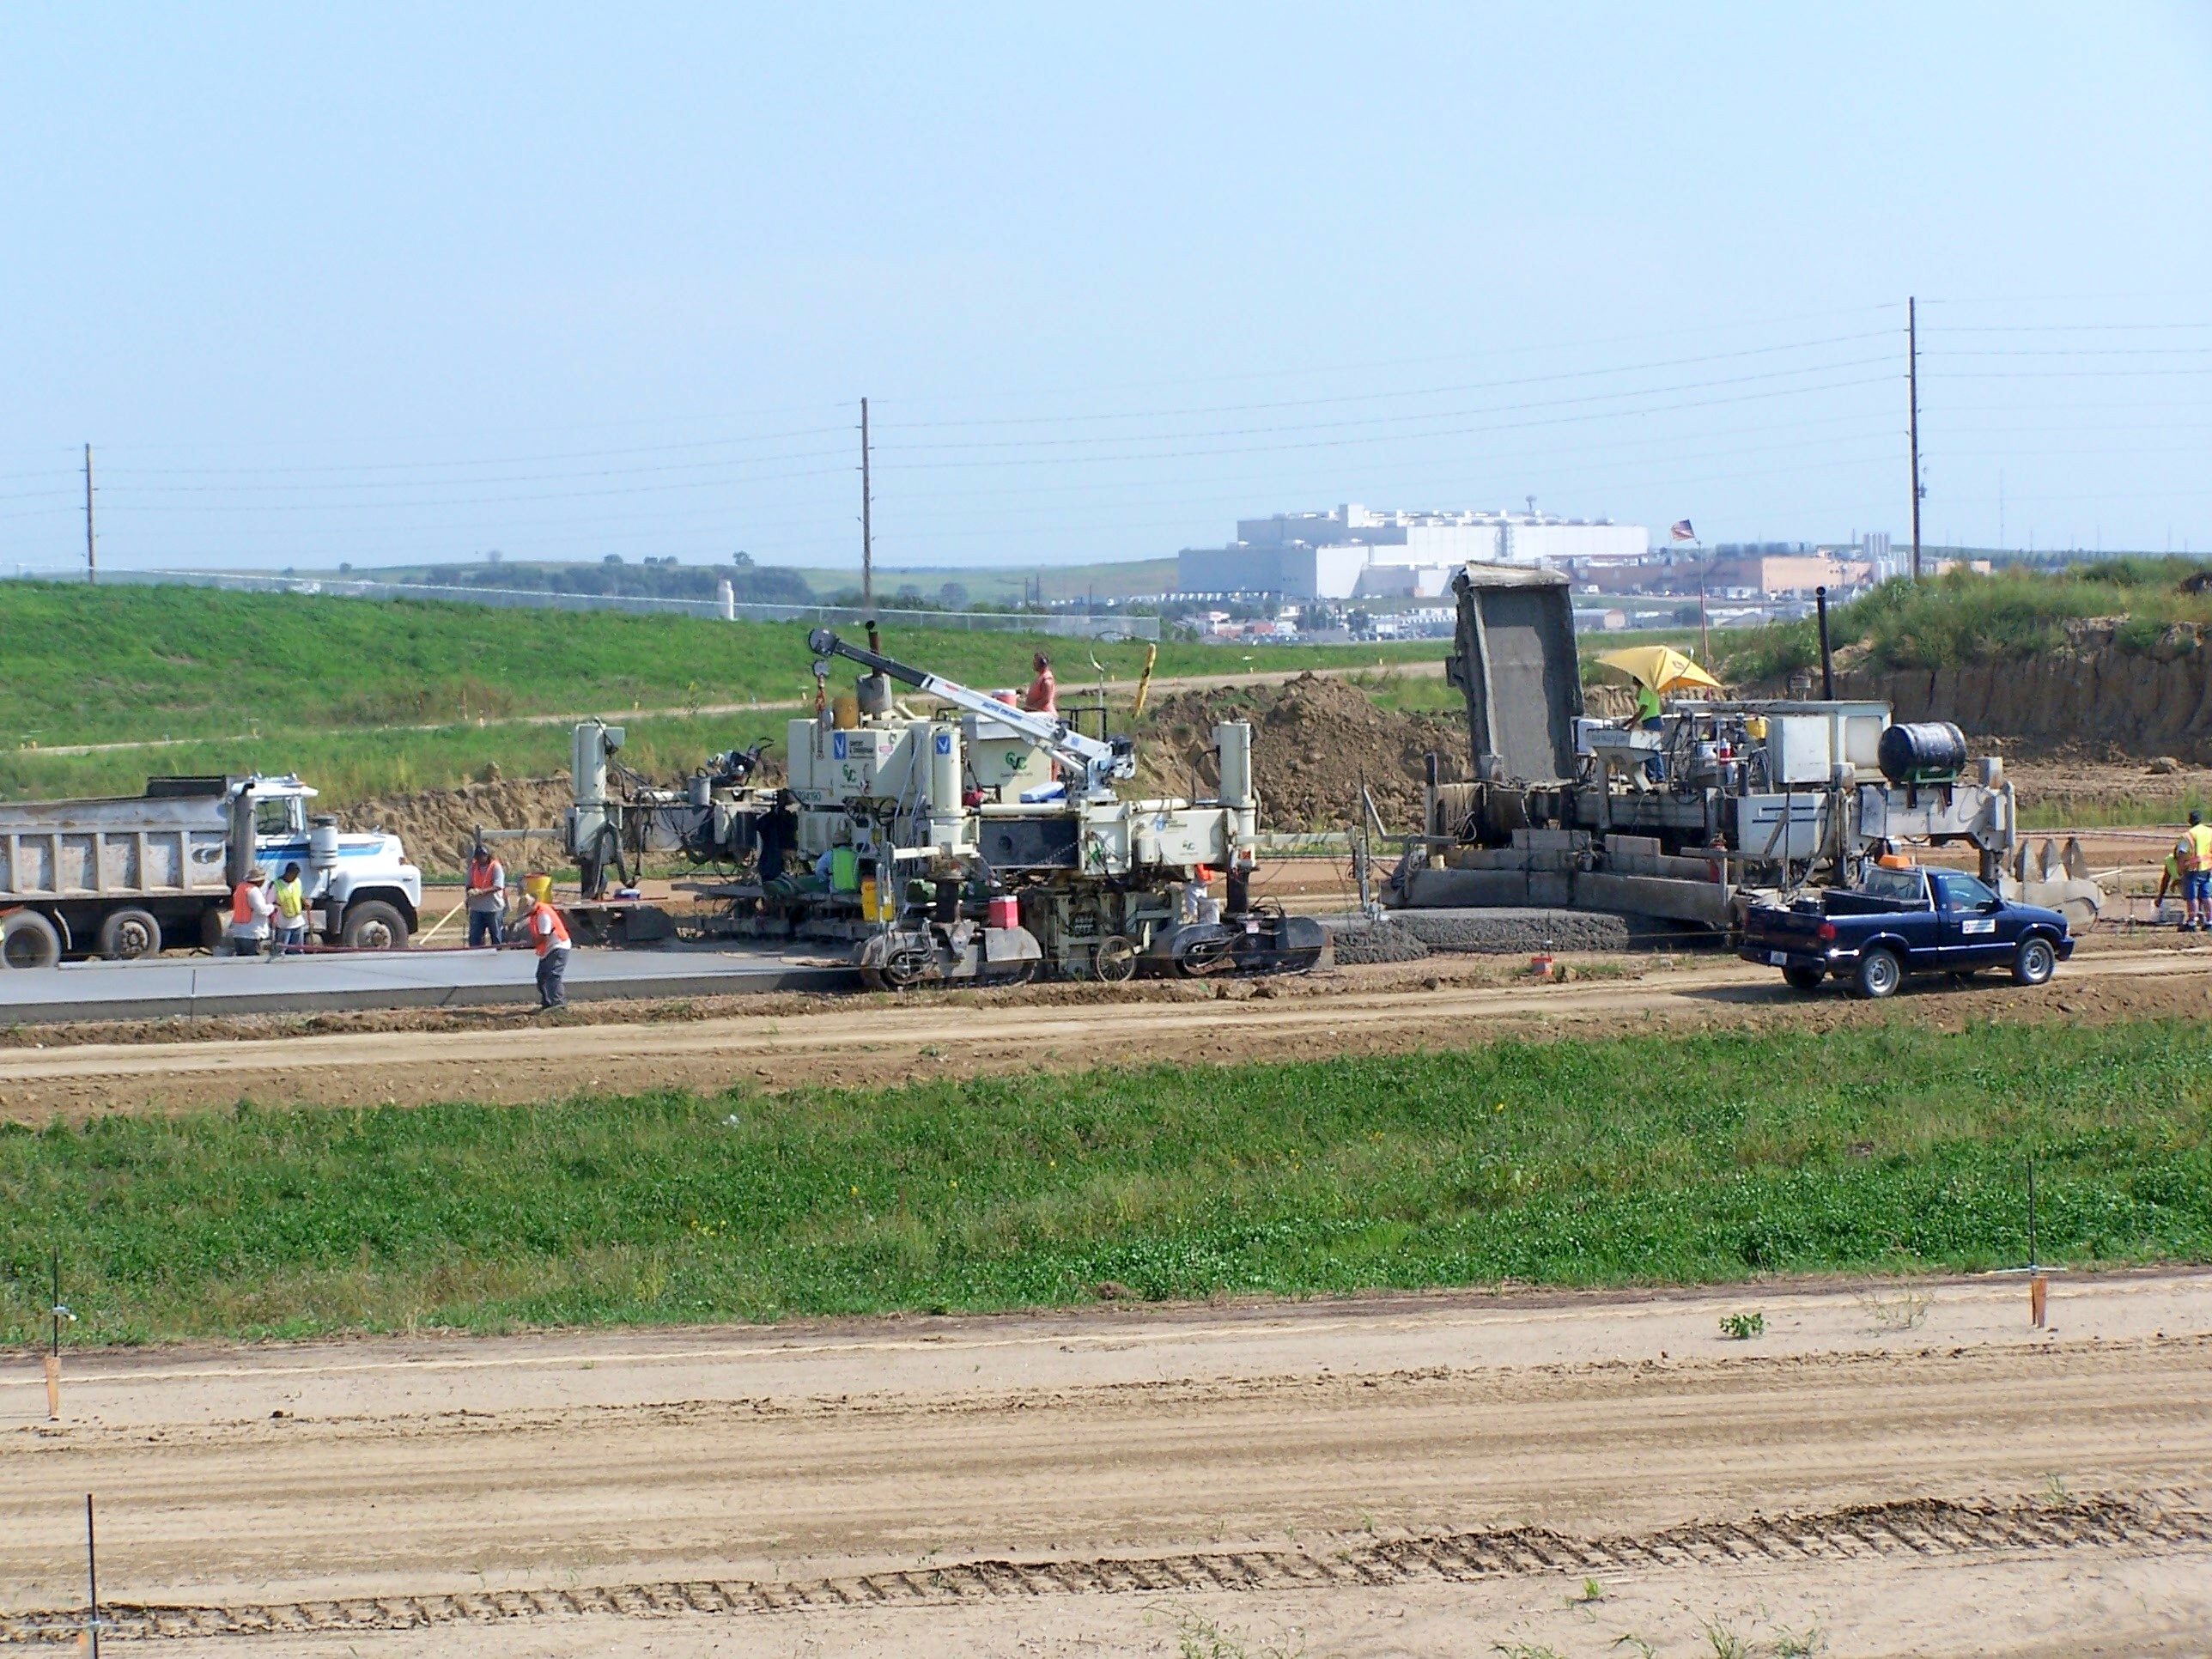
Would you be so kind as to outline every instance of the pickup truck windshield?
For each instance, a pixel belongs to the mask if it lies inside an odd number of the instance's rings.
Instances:
[[[1867,870],[1859,886],[1860,892],[1870,897],[1918,904],[1926,903],[1924,872],[1918,869],[1902,870],[1876,866]]]
[[[1976,911],[1996,905],[1998,896],[1977,878],[1959,874],[1949,874],[1944,879],[1944,909],[1951,912]]]

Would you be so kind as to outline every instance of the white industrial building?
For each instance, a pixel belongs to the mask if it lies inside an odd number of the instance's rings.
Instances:
[[[1179,587],[1184,593],[1275,593],[1297,600],[1442,597],[1455,568],[1468,562],[1547,566],[1566,569],[1634,562],[1646,556],[1650,540],[1646,528],[1536,514],[1396,512],[1347,504],[1328,512],[1288,514],[1238,522],[1237,542],[1220,548],[1182,550],[1179,555]]]

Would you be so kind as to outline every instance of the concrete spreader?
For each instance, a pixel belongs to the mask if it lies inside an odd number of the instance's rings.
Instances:
[[[526,951],[434,950],[349,953],[270,960],[174,957],[137,961],[69,963],[56,968],[0,971],[0,1024],[167,1018],[186,1016],[535,1004],[534,957]],[[669,998],[787,990],[847,990],[860,987],[858,972],[845,963],[795,950],[675,947],[650,951],[576,951],[565,978],[568,994],[574,1001]]]

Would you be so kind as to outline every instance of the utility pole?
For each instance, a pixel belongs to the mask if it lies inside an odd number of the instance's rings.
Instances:
[[[1925,493],[1922,481],[1917,430],[1918,407],[1917,378],[1917,299],[1908,296],[1908,377],[1910,409],[1909,423],[1912,492],[1911,505],[1912,578],[1916,585],[1922,578],[1922,501]]]
[[[863,551],[863,590],[864,609],[873,610],[872,528],[872,499],[870,478],[870,447],[868,400],[864,397],[860,401]]]
[[[88,584],[96,585],[97,576],[94,495],[94,471],[92,447],[88,442],[85,446],[85,510]]]

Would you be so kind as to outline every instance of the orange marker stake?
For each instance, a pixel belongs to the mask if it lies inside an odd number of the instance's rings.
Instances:
[[[2047,1278],[2039,1273],[2032,1279],[2030,1283],[2031,1322],[2034,1328],[2045,1328],[2046,1322],[2047,1296]]]

